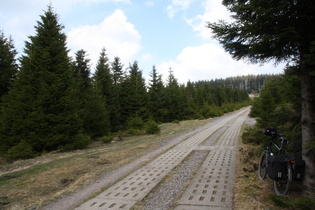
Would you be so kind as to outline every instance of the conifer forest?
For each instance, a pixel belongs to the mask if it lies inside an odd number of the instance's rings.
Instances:
[[[0,155],[9,160],[31,158],[46,152],[58,150],[62,151],[85,148],[91,141],[101,139],[111,139],[112,135],[123,131],[134,135],[144,130],[147,134],[159,132],[158,124],[189,119],[201,119],[218,116],[250,104],[249,93],[258,93],[263,87],[266,80],[279,77],[279,75],[252,75],[204,81],[188,82],[184,84],[179,84],[171,68],[165,82],[154,65],[152,68],[149,81],[144,80],[141,69],[136,61],[130,63],[127,67],[122,64],[120,58],[116,57],[111,62],[107,57],[105,45],[100,53],[96,67],[91,74],[91,65],[87,52],[83,49],[76,52],[74,57],[69,57],[69,50],[66,44],[66,36],[63,32],[63,25],[58,22],[58,16],[49,6],[35,26],[36,34],[29,36],[25,44],[24,53],[19,58],[11,37],[7,37],[4,32],[0,31],[0,72],[1,76],[0,101],[1,105],[0,122]]]

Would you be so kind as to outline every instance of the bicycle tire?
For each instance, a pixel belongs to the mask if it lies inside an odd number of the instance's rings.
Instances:
[[[258,169],[258,176],[260,180],[264,180],[266,178],[267,172],[267,155],[266,151],[263,151],[262,155],[261,153]]]
[[[286,172],[286,177],[283,179],[275,179],[274,182],[274,189],[277,195],[282,196],[282,195],[286,195],[288,193],[291,180],[292,180],[292,171],[290,163],[287,163]]]

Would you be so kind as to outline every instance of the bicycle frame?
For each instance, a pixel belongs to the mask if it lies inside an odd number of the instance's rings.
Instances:
[[[280,134],[279,133],[281,143],[279,147],[275,142],[277,138],[277,136],[272,136],[269,142],[269,147],[267,148],[269,152],[269,156],[271,154],[273,155],[272,149],[272,145],[275,146],[278,151],[278,155],[282,155],[283,148],[283,144],[286,140],[287,142],[290,140],[283,138],[284,137]]]
[[[269,144],[265,149],[260,158],[260,160],[258,170],[258,175],[261,180],[265,179],[266,177],[267,171],[269,167],[268,164],[268,160],[269,156],[273,156],[273,148],[271,147],[275,147],[278,152],[279,153],[274,156],[281,156],[285,158],[286,165],[287,169],[286,178],[284,179],[276,179],[278,178],[273,179],[274,181],[274,188],[277,195],[286,195],[289,190],[290,182],[292,182],[292,172],[295,168],[295,160],[294,156],[290,155],[285,152],[283,152],[283,147],[285,142],[289,143],[289,139],[285,139],[282,134],[277,134],[276,129],[270,128],[266,128],[266,130],[261,132],[270,137]],[[281,140],[280,141],[280,145],[277,144],[277,139]]]
[[[269,143],[269,151],[268,149],[269,154],[267,155],[273,155],[272,150],[272,145],[275,146],[278,151],[278,156],[282,156],[286,157],[287,161],[290,165],[291,169],[294,169],[295,167],[295,163],[294,156],[282,153],[283,151],[283,145],[286,140],[287,144],[289,141],[289,140],[284,138],[282,134],[278,134],[280,137],[280,146],[278,146],[275,142],[277,138],[277,136],[272,136]],[[292,181],[292,177],[291,176],[290,182]]]

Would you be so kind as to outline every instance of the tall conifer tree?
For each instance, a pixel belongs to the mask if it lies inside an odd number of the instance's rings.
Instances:
[[[61,148],[66,149],[71,149],[84,147],[88,142],[88,138],[81,134],[82,124],[78,115],[77,99],[75,97],[73,90],[73,78],[70,66],[70,62],[66,45],[66,35],[62,32],[63,26],[58,23],[58,16],[53,11],[50,5],[47,11],[40,17],[41,21],[37,21],[36,32],[35,36],[29,36],[21,61],[21,69],[12,89],[4,100],[4,105],[2,111],[2,118],[3,122],[1,139],[4,141],[3,151],[11,158],[25,158],[30,157],[45,150],[49,151]]]
[[[75,78],[76,84],[76,93],[79,99],[78,104],[80,108],[80,117],[83,123],[84,133],[88,135],[94,139],[102,136],[108,133],[109,125],[108,118],[108,114],[105,102],[100,91],[97,87],[96,84],[92,84],[92,80],[90,76],[90,60],[85,50],[81,49],[82,50],[77,51],[73,65],[73,73]]]
[[[113,62],[111,64],[111,70],[113,78],[113,82],[114,82],[112,98],[113,108],[110,113],[111,124],[112,126],[113,131],[117,131],[122,129],[123,123],[121,117],[121,102],[122,104],[121,95],[121,84],[124,78],[123,64],[122,64],[120,59],[119,57],[115,57]]]
[[[180,113],[181,108],[180,99],[180,90],[178,82],[173,73],[172,69],[170,68],[166,87],[165,88],[165,107],[166,107],[168,111],[167,118],[168,118],[167,121],[178,120],[182,119],[181,118]]]
[[[187,117],[192,118],[190,119],[198,118],[200,117],[198,113],[198,110],[194,98],[195,100],[196,94],[196,89],[191,81],[188,81],[186,87],[187,106],[187,108],[186,113]]]
[[[84,129],[85,133],[89,135],[91,138],[95,139],[102,136],[107,135],[110,131],[110,122],[109,115],[108,106],[106,103],[105,97],[103,95],[96,81],[95,80],[91,87],[90,93],[87,97],[88,101],[86,102],[84,107],[83,114]]]
[[[132,64],[130,64],[129,69],[129,73],[122,84],[121,94],[122,102],[122,120],[125,122],[129,118],[133,118],[135,117],[144,119],[142,118],[146,117],[146,113],[147,95],[146,91],[145,82],[143,78],[142,77],[142,73],[139,68],[137,61],[136,61]]]
[[[7,39],[4,35],[4,33],[0,31],[0,103],[1,101],[1,97],[8,92],[9,87],[11,83],[14,79],[16,75],[17,71],[17,66],[15,57],[17,53],[14,47],[13,42],[11,38]]]
[[[106,54],[106,50],[107,49],[103,48],[100,54],[98,62],[96,66],[96,70],[94,75],[94,79],[103,96],[106,100],[108,105],[110,102],[112,97],[111,95],[113,87],[113,77],[111,74],[110,69],[110,65],[109,60]]]
[[[80,84],[79,84],[82,90],[80,90],[85,92],[91,87],[90,68],[90,59],[86,56],[88,56],[85,50],[81,49],[82,50],[77,51],[75,58],[74,67],[74,76],[76,79]]]
[[[305,161],[307,166],[303,183],[304,187],[304,194],[309,197],[315,197],[315,180],[314,176],[315,166],[315,129],[315,110],[314,89],[315,83],[313,58],[314,54],[315,28],[315,1],[307,0],[294,0],[290,1],[286,0],[269,1],[247,0],[223,0],[222,3],[232,14],[233,21],[229,22],[222,20],[216,23],[209,23],[208,26],[213,32],[215,37],[223,46],[225,50],[231,54],[234,59],[245,59],[254,63],[262,63],[273,60],[277,63],[282,61],[296,63],[298,67],[301,84],[301,106],[302,156]]]
[[[103,48],[100,54],[100,56],[96,66],[96,70],[93,79],[92,88],[90,96],[90,101],[87,105],[86,109],[87,117],[86,115],[87,120],[85,126],[89,132],[90,136],[94,138],[103,136],[107,134],[111,131],[110,114],[110,106],[112,90],[113,86],[112,77],[110,71],[109,61],[107,57],[105,48]]]
[[[151,78],[149,82],[148,101],[148,105],[150,113],[152,117],[155,121],[158,121],[163,122],[163,101],[164,97],[163,92],[164,90],[164,86],[161,75],[158,74],[156,69],[154,65],[150,74]]]
[[[111,63],[111,67],[114,83],[114,85],[116,85],[122,82],[122,81],[124,77],[123,64],[122,64],[120,59],[119,57],[115,57],[113,62]]]

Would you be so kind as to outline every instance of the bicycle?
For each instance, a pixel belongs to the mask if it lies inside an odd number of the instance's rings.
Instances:
[[[258,168],[258,175],[259,179],[264,180],[268,174],[270,178],[274,180],[274,189],[277,195],[285,195],[288,193],[290,184],[294,178],[296,180],[301,180],[304,174],[305,162],[302,160],[297,162],[295,157],[284,152],[283,145],[285,142],[288,144],[290,140],[285,138],[284,139],[284,135],[277,133],[277,130],[273,128],[267,127],[264,131],[260,131],[266,135],[270,137],[269,146],[267,146],[260,156],[260,160]],[[272,149],[273,145],[278,151],[277,155],[274,155]],[[280,141],[280,147],[276,142],[278,138]]]

